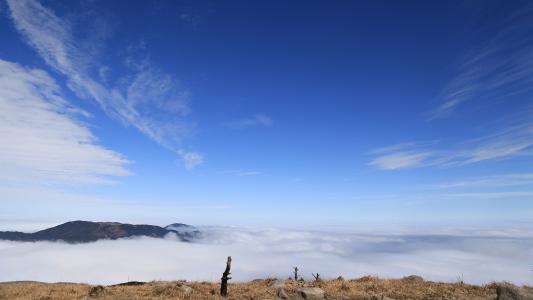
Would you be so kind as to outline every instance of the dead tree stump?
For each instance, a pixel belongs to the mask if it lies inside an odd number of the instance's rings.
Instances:
[[[221,279],[221,286],[220,293],[222,297],[226,297],[227,295],[227,282],[232,278],[228,276],[232,273],[230,273],[231,263],[232,259],[231,256],[228,256],[227,261],[226,268]]]
[[[316,276],[313,272],[312,275],[315,279],[315,281],[320,281],[321,279],[320,278],[320,274],[318,273],[316,273]]]

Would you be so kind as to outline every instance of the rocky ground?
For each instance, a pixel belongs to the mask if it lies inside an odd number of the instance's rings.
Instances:
[[[335,280],[304,282],[288,280],[267,279],[241,283],[233,283],[228,286],[229,294],[227,299],[336,299],[375,300],[432,300],[458,299],[470,300],[493,299],[504,300],[533,300],[533,287],[518,287],[504,283],[494,283],[482,286],[471,285],[460,283],[443,283],[426,281],[417,276],[411,276],[400,279],[383,279],[368,276],[357,279],[347,280],[340,278]],[[180,299],[222,299],[219,294],[219,284],[210,282],[163,281],[145,282],[132,282],[109,286],[95,286],[84,284],[64,283],[14,282],[0,283],[0,299],[36,299],[40,300],[63,299]]]

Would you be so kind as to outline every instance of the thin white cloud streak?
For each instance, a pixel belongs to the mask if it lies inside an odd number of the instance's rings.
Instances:
[[[519,156],[532,155],[533,141],[533,122],[527,121],[520,125],[512,126],[495,133],[481,138],[475,139],[454,148],[447,149],[443,148],[439,149],[434,146],[426,144],[400,144],[378,149],[370,153],[379,155],[368,164],[380,169],[391,170],[405,168],[437,166],[440,167],[454,167],[477,163],[485,161],[494,160],[508,159]]]
[[[443,93],[443,103],[427,115],[432,119],[449,115],[461,105],[469,101],[478,100],[488,101],[500,99],[507,99],[511,96],[533,91],[533,40],[531,33],[533,26],[531,19],[533,15],[533,5],[528,3],[523,7],[508,15],[504,20],[497,24],[498,28],[489,27],[490,39],[486,40],[482,46],[472,49],[463,59],[458,71],[458,75],[451,81]]]
[[[235,175],[242,177],[245,176],[256,176],[261,174],[260,172],[254,171],[242,171],[244,172],[240,172]]]
[[[459,274],[463,274],[465,281],[471,283],[483,283],[505,280],[520,284],[528,283],[533,254],[533,240],[527,237],[459,236],[447,235],[437,236],[415,235],[361,235],[345,233],[280,230],[276,229],[254,230],[234,228],[204,228],[205,237],[197,243],[182,243],[170,237],[165,239],[141,238],[73,245],[47,242],[30,243],[0,242],[0,281],[21,280],[35,280],[52,282],[63,281],[111,284],[132,280],[146,281],[159,279],[166,280],[181,279],[218,281],[220,276],[220,266],[228,255],[233,256],[232,275],[236,281],[270,277],[287,278],[291,273],[291,266],[298,265],[304,278],[311,279],[311,272],[319,272],[325,278],[334,278],[340,275],[346,278],[374,275],[385,277],[399,277],[416,273],[430,280],[455,281]]]
[[[523,191],[505,191],[503,192],[476,192],[454,193],[436,195],[436,198],[440,196],[446,198],[462,198],[460,199],[469,198],[493,199],[510,199],[525,198],[529,198],[533,197],[533,192]]]
[[[486,188],[519,186],[533,186],[533,173],[518,173],[514,174],[505,174],[490,176],[486,176],[458,181],[452,181],[434,185],[432,187],[440,189],[465,188],[480,188],[478,187]]]
[[[256,115],[250,118],[249,118],[238,120],[233,121],[226,124],[228,127],[236,129],[242,129],[254,126],[260,126],[269,127],[273,125],[273,122],[271,118],[265,115],[261,114],[256,114]]]
[[[230,171],[226,171],[218,172],[219,174],[226,175],[231,175],[240,177],[244,177],[261,175],[263,173],[256,171],[237,170],[234,170]]]
[[[423,164],[424,160],[431,156],[430,152],[402,151],[381,156],[371,161],[369,165],[375,166],[381,169],[391,170],[403,168],[417,167]]]
[[[76,118],[89,115],[87,113],[70,105],[64,100],[56,83],[47,73],[41,70],[24,68],[14,63],[0,60],[0,130],[0,138],[2,142],[0,148],[0,179],[4,185],[8,183],[25,184],[62,184],[66,183],[85,184],[106,183],[111,182],[108,176],[123,176],[131,174],[124,168],[128,161],[121,155],[97,144],[97,139],[87,127]]]
[[[23,36],[28,44],[37,51],[47,64],[67,77],[69,87],[80,97],[92,99],[110,116],[118,120],[126,126],[132,126],[159,144],[175,152],[182,158],[189,169],[203,162],[200,154],[194,153],[195,158],[191,164],[192,152],[184,151],[180,149],[179,145],[182,139],[192,134],[192,126],[183,119],[190,111],[188,104],[189,94],[176,79],[160,70],[146,60],[135,60],[131,57],[125,62],[132,73],[122,77],[115,86],[108,88],[103,84],[107,79],[110,67],[99,64],[96,56],[80,47],[80,40],[73,34],[73,25],[36,1],[32,0],[26,0],[16,1],[8,0],[11,16],[17,29]],[[91,76],[90,69],[96,69],[99,76]]]

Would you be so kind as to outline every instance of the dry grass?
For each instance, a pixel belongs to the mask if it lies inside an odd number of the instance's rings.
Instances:
[[[210,282],[193,282],[175,281],[169,282],[155,281],[140,285],[105,286],[101,288],[85,284],[61,283],[50,284],[37,282],[12,282],[0,283],[0,299],[33,299],[40,300],[63,299],[81,299],[87,296],[91,299],[221,299],[219,295],[219,284]],[[386,296],[397,300],[454,299],[496,299],[496,284],[478,286],[459,283],[441,283],[425,281],[420,278],[415,277],[399,279],[383,279],[368,276],[348,281],[343,279],[313,282],[305,282],[285,281],[285,289],[289,295],[295,299],[301,299],[297,293],[298,289],[305,286],[314,286],[322,288],[325,292],[328,299],[369,299],[373,296]],[[229,295],[227,299],[276,299],[277,290],[268,286],[273,279],[267,279],[241,283],[230,283],[229,288]],[[188,295],[183,291],[182,284],[191,287],[194,291]]]

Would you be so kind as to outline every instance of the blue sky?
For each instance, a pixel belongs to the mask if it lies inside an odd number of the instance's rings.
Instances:
[[[181,221],[196,224],[279,224],[295,226],[354,225],[362,222],[427,223],[448,224],[467,223],[491,225],[532,220],[533,211],[533,109],[531,100],[533,83],[533,6],[526,1],[446,1],[441,3],[422,1],[312,1],[308,2],[172,1],[20,1],[0,2],[0,139],[2,220],[38,220],[54,222],[79,219],[164,223]]]

